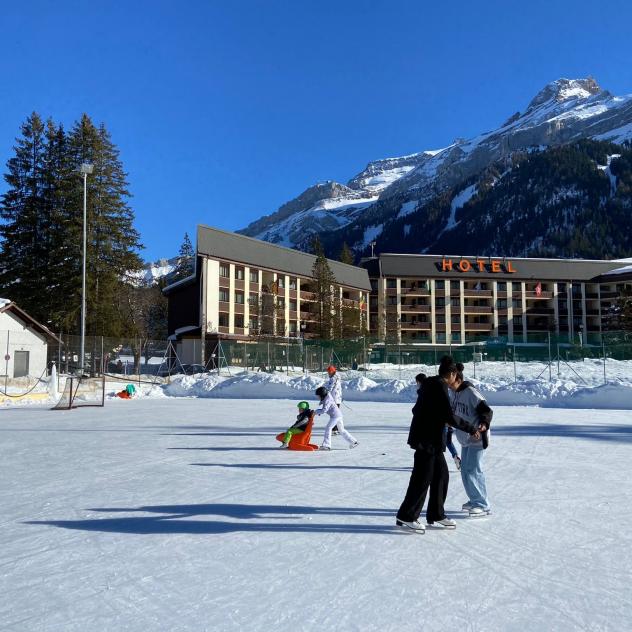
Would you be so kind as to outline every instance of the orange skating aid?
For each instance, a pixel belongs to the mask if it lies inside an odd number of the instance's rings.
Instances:
[[[309,420],[308,424],[303,432],[292,436],[289,443],[288,449],[300,451],[313,451],[318,450],[318,445],[309,443],[313,425],[313,413]],[[282,442],[285,434],[285,432],[277,434],[276,439]]]

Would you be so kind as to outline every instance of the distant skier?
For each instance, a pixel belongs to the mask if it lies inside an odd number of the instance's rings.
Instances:
[[[453,390],[452,403],[452,408],[455,415],[461,419],[478,427],[480,431],[479,437],[473,437],[459,429],[455,430],[457,439],[462,446],[461,455],[461,477],[468,500],[462,507],[472,517],[478,517],[488,515],[491,511],[486,488],[486,479],[481,466],[484,451],[489,445],[489,429],[493,412],[479,391],[469,382],[464,380],[463,373],[464,365],[458,362],[456,380],[449,386]]]
[[[339,434],[350,444],[350,448],[355,448],[358,444],[357,440],[345,429],[343,419],[342,413],[331,395],[326,388],[322,386],[316,389],[315,394],[320,400],[320,406],[315,412],[316,415],[320,415],[325,414],[329,415],[329,420],[325,428],[323,441],[320,450],[331,450],[331,436],[333,427],[337,425],[339,430]]]
[[[342,404],[342,392],[341,381],[336,368],[333,364],[327,367],[327,371],[329,378],[324,386],[331,395],[338,408],[340,408]],[[339,432],[338,426],[334,426],[332,433],[337,435]]]

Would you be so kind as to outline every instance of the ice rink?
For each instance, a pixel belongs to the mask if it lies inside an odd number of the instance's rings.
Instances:
[[[414,453],[405,445],[412,404],[352,402],[344,409],[347,426],[361,443],[354,451],[335,438],[332,453],[281,451],[273,436],[290,425],[296,413],[294,400],[151,398],[128,401],[107,400],[105,408],[51,411],[28,407],[0,411],[2,486],[0,630],[14,632],[232,631],[283,632],[442,630],[624,630],[630,628],[632,543],[628,514],[632,498],[629,480],[632,445],[631,411],[496,406],[491,446],[484,457],[493,516],[474,520],[458,510],[466,499],[453,464],[446,510],[458,522],[456,531],[427,530],[425,535],[406,533],[394,526],[394,514],[405,492]],[[319,420],[313,437],[318,443],[325,423]]]

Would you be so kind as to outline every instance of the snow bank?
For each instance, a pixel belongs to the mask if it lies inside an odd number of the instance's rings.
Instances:
[[[491,405],[504,405],[517,406],[528,405],[563,408],[632,409],[632,381],[628,378],[618,376],[604,383],[595,370],[584,378],[577,376],[572,379],[559,378],[551,380],[539,377],[528,377],[529,373],[541,372],[541,364],[534,363],[533,367],[521,367],[519,381],[514,382],[512,378],[501,371],[501,366],[486,365],[486,375],[480,379],[472,379],[466,368],[466,375],[485,396]],[[183,397],[245,399],[272,399],[315,400],[314,390],[326,381],[319,375],[294,375],[244,372],[230,377],[205,374],[189,376],[176,376],[169,385],[155,387],[150,391],[141,390],[140,397]],[[345,401],[364,401],[413,403],[416,398],[415,374],[422,371],[430,375],[434,373],[432,367],[406,367],[406,371],[379,367],[370,378],[359,372],[340,373]],[[392,373],[406,374],[395,379]],[[598,368],[587,363],[587,368]],[[628,362],[626,373],[630,374]]]

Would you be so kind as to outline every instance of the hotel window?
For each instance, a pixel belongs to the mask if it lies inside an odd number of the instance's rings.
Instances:
[[[245,276],[244,275],[244,268],[240,267],[236,267],[235,270],[235,278],[238,280],[244,280]]]
[[[297,311],[297,301],[295,300],[290,300],[289,305],[289,307],[290,311]]]
[[[404,323],[408,322],[407,321],[407,316],[406,314],[402,314],[401,318],[401,322]]]
[[[370,281],[371,287],[371,291],[376,292],[378,289],[378,281],[375,279],[371,279]]]
[[[397,305],[397,297],[395,296],[390,296],[388,297],[387,298],[387,304],[390,305]]]
[[[452,324],[460,324],[460,316],[452,316],[451,319]]]
[[[435,287],[437,290],[441,289],[445,289],[445,282],[442,280],[437,280],[435,283]]]
[[[295,335],[296,335],[297,331],[297,322],[295,321],[291,321],[289,325],[289,330],[290,334]]]
[[[277,278],[277,283],[279,288],[284,288],[285,286],[285,278],[283,275],[279,275]]]
[[[220,263],[219,269],[219,273],[220,277],[227,278],[228,278],[230,273],[230,269],[229,265],[224,263]]]
[[[428,282],[425,280],[421,281],[418,281],[418,285],[419,289],[426,290],[428,289]]]
[[[497,308],[500,309],[506,309],[507,307],[507,300],[505,299],[498,299],[497,302]]]
[[[497,287],[498,291],[505,291],[507,290],[507,286],[506,282],[498,282]]]
[[[522,302],[520,298],[513,298],[512,301],[512,307],[515,308],[521,308],[522,306]]]
[[[436,306],[439,307],[444,307],[445,305],[445,298],[441,297],[438,297],[436,300]]]
[[[396,289],[397,285],[397,280],[395,279],[387,279],[387,289]]]
[[[228,327],[229,325],[229,315],[226,313],[219,313],[219,326],[222,327]]]
[[[460,305],[460,298],[456,297],[452,297],[450,303],[453,307],[459,307]]]
[[[444,314],[440,314],[436,316],[436,322],[439,323],[445,323],[445,316]]]
[[[228,302],[229,300],[229,290],[224,288],[220,288],[219,291],[219,301],[224,302]]]
[[[514,327],[521,327],[522,325],[522,316],[514,316],[513,321]]]
[[[445,343],[446,341],[446,336],[445,332],[438,332],[436,335],[437,344],[438,343]]]
[[[244,304],[244,292],[239,291],[235,291],[235,303],[238,304]]]
[[[252,305],[257,305],[258,299],[258,294],[256,293],[250,293],[249,296],[249,304]]]
[[[242,314],[235,314],[235,318],[234,323],[235,327],[242,328],[244,327],[244,315]]]
[[[456,281],[454,280],[450,282],[450,288],[454,290],[459,290],[460,288],[460,281]]]
[[[289,284],[289,289],[292,290],[296,290],[297,288],[297,279],[294,277],[290,277]]]
[[[250,283],[258,283],[259,281],[259,275],[257,270],[253,270],[251,269],[249,273],[249,279]]]
[[[249,324],[249,328],[256,331],[258,328],[258,318],[256,317],[250,317]]]
[[[285,301],[283,297],[278,297],[277,300],[277,308],[281,310],[285,308]]]

